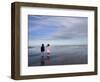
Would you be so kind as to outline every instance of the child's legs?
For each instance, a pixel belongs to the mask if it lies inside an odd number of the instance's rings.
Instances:
[[[44,56],[44,52],[41,52],[41,55]]]
[[[50,53],[47,53],[47,56],[50,56]]]

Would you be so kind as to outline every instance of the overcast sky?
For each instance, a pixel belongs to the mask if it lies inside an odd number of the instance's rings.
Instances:
[[[88,24],[88,18],[86,17],[78,17],[62,16],[39,16],[29,15],[28,18],[28,33],[29,45],[41,45],[43,43],[49,43],[53,45],[65,45],[66,43],[66,45],[70,44],[68,45],[81,44],[87,44]]]

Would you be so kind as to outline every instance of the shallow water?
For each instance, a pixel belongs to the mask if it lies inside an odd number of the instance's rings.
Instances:
[[[88,62],[87,46],[88,45],[67,45],[65,46],[51,46],[51,53],[49,57],[48,57],[46,53],[45,53],[43,57],[41,56],[40,47],[41,46],[35,46],[31,48],[28,49],[28,66],[40,66],[55,65],[66,65],[81,64],[87,64]]]

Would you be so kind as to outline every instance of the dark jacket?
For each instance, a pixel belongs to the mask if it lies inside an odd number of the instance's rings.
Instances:
[[[44,52],[45,51],[45,47],[43,46],[41,46],[41,52]]]

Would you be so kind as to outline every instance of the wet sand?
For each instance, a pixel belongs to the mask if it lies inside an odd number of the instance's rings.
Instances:
[[[51,46],[51,53],[49,57],[48,57],[46,53],[43,55],[45,56],[41,56],[40,47],[41,46],[30,47],[28,50],[28,66],[41,66],[56,65],[68,65],[83,64],[87,64],[88,62],[87,46],[88,45],[67,45],[65,46]]]

